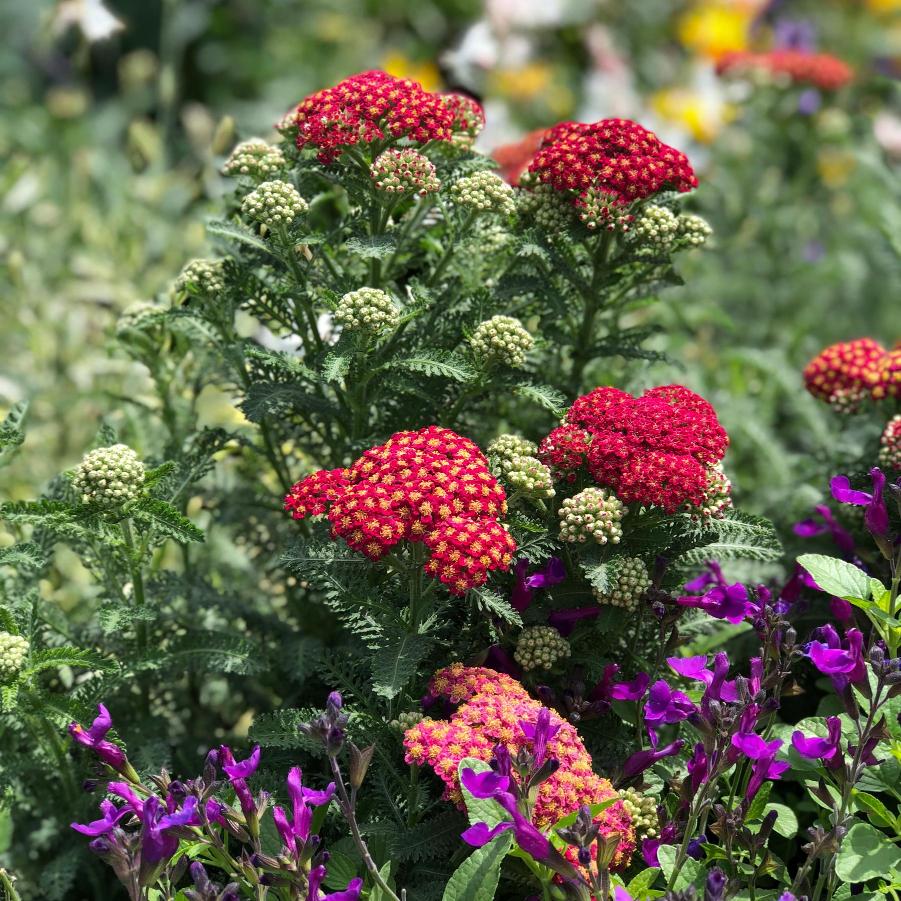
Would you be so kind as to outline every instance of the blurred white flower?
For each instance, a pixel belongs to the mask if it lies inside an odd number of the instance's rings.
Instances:
[[[74,26],[80,30],[88,42],[92,43],[107,39],[126,26],[106,8],[101,0],[62,0],[54,13],[52,23],[53,29],[57,34],[62,33]]]

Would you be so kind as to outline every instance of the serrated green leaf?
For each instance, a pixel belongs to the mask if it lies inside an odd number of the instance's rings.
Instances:
[[[333,352],[328,354],[322,364],[322,378],[327,382],[339,382],[346,376],[350,368],[351,360],[349,356]]]
[[[418,634],[405,634],[378,649],[377,656],[373,665],[373,691],[378,695],[390,700],[397,696],[416,675],[418,664],[427,655],[431,645],[430,639]]]
[[[61,647],[39,650],[32,653],[27,668],[21,672],[22,679],[28,678],[48,669],[64,666],[92,670],[108,670],[115,669],[115,664],[93,651],[72,647]]]
[[[682,569],[702,566],[709,560],[745,559],[760,562],[778,561],[782,552],[782,546],[775,529],[769,520],[730,509],[722,518],[709,520],[701,524],[695,524],[679,538],[680,542],[691,546],[676,557],[673,564]]]
[[[19,402],[12,407],[0,425],[0,467],[7,465],[18,452],[25,439],[24,424],[29,405],[25,402]]]
[[[163,500],[155,498],[142,498],[129,505],[125,508],[128,514],[136,521],[153,527],[159,534],[180,542],[203,542],[205,538],[205,533],[175,507]]]
[[[154,488],[158,485],[167,477],[175,471],[177,465],[172,461],[168,461],[146,472],[144,482],[144,489],[148,491]]]
[[[396,245],[395,239],[388,235],[379,235],[370,237],[352,237],[345,244],[345,248],[351,253],[364,259],[382,259],[388,257],[394,252]]]
[[[476,607],[483,613],[496,618],[512,626],[521,627],[523,623],[521,616],[512,606],[509,601],[498,593],[484,587],[473,589],[467,595],[474,599]]]
[[[609,594],[615,589],[617,582],[617,575],[623,558],[617,557],[612,560],[591,565],[582,565],[585,576],[592,588],[601,595]]]
[[[856,600],[863,601],[869,606],[870,585],[868,576],[862,570],[848,562],[824,555],[806,554],[799,557],[797,561],[811,576],[824,592],[847,600]]]
[[[477,374],[473,368],[465,359],[449,352],[423,352],[414,356],[392,360],[387,366],[391,368],[400,368],[434,377],[442,377],[464,383],[474,380]]]
[[[27,571],[31,571],[39,569],[45,565],[47,561],[46,555],[37,545],[29,543],[23,543],[0,549],[0,566],[10,566]]]
[[[211,236],[224,238],[230,241],[249,246],[266,253],[275,256],[274,250],[263,240],[243,226],[221,220],[212,220],[207,223],[207,231]]]
[[[515,387],[513,393],[528,400],[549,411],[556,417],[562,416],[566,406],[566,399],[562,393],[547,385],[526,384]]]
[[[496,893],[503,861],[512,847],[513,836],[507,831],[498,836],[486,845],[475,850],[456,870],[445,888],[442,901],[493,901]]]
[[[235,634],[203,630],[195,630],[177,638],[164,652],[165,664],[175,672],[193,671],[200,672],[229,673],[248,675],[259,673],[265,669],[266,661],[260,647],[254,642]]]

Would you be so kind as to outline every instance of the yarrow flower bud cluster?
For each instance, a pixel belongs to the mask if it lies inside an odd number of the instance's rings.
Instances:
[[[806,389],[814,396],[827,402],[841,412],[854,412],[873,390],[877,380],[876,368],[886,355],[885,349],[869,337],[846,342],[839,342],[824,349],[806,365],[803,373]]]
[[[407,148],[402,150],[392,149],[386,150],[375,161],[370,168],[370,175],[377,189],[389,194],[406,195],[416,194],[422,196],[440,191],[440,184],[434,164],[416,149]]]
[[[492,212],[511,217],[516,211],[513,189],[498,174],[485,170],[480,170],[472,175],[461,178],[452,185],[450,191],[452,199],[458,204],[478,213]]]
[[[566,195],[588,226],[594,228],[603,223],[608,227],[628,227],[631,216],[629,208],[634,200],[646,199],[667,188],[683,192],[697,186],[697,179],[685,155],[662,142],[651,132],[634,122],[622,119],[607,119],[590,124],[564,122],[547,131],[529,167],[529,173],[537,180]]]
[[[264,140],[255,138],[243,142],[237,145],[223,166],[222,170],[225,175],[234,177],[243,176],[249,176],[258,180],[263,180],[275,175],[284,169],[286,165],[286,160],[281,150],[277,147],[271,146]]]
[[[519,722],[535,723],[542,708],[541,703],[532,698],[520,683],[508,676],[485,668],[466,667],[458,663],[437,672],[429,684],[429,697],[444,698],[457,707],[449,720],[424,719],[405,734],[406,763],[431,766],[445,785],[445,797],[464,807],[457,771],[460,761],[469,756],[488,762],[499,745],[507,748],[511,757],[528,750],[530,743]],[[551,737],[547,744],[547,756],[560,762],[558,769],[539,785],[533,808],[533,824],[541,829],[550,827],[563,816],[586,804],[592,805],[617,796],[608,780],[594,773],[590,757],[575,727],[550,711]],[[613,864],[615,869],[627,865],[635,846],[631,818],[618,799],[613,805],[600,812],[595,819],[603,835],[617,836],[618,844]]]
[[[515,190],[515,199],[520,220],[524,222],[531,222],[546,232],[554,234],[568,229],[573,223],[575,218],[573,209],[566,199],[550,185],[538,182],[525,173],[520,183],[529,190]]]
[[[649,838],[654,839],[658,834],[659,820],[657,812],[657,803],[655,798],[641,793],[631,788],[619,790],[624,807],[631,816],[637,839]]]
[[[871,393],[876,401],[886,398],[901,398],[901,346],[897,346],[886,353],[877,363],[874,369]]]
[[[468,341],[475,357],[484,365],[490,365],[494,363],[501,363],[514,368],[521,368],[525,362],[527,353],[534,347],[534,339],[517,318],[508,316],[498,315],[481,323],[475,330]]]
[[[453,116],[452,135],[452,142],[455,146],[466,149],[472,147],[476,138],[484,128],[485,122],[484,110],[474,99],[466,95],[458,93],[448,93],[439,95],[441,101],[451,112]]]
[[[708,489],[709,469],[723,458],[729,440],[710,403],[683,386],[669,385],[650,389],[638,398],[612,387],[600,387],[576,400],[560,425],[541,444],[538,457],[553,469],[556,476],[573,482],[578,471],[585,469],[599,485],[611,488],[622,503],[658,506],[672,514],[688,503],[695,507],[702,506]]]
[[[390,728],[398,732],[405,732],[422,721],[424,715],[419,711],[407,711],[401,713],[394,719],[389,722]]]
[[[192,295],[213,298],[222,293],[226,288],[222,260],[202,259],[195,259],[186,264],[174,283],[174,291],[177,297]]]
[[[652,251],[667,251],[672,247],[679,232],[679,218],[670,208],[648,203],[635,220],[632,229],[632,235],[634,240]]]
[[[283,122],[283,130],[296,130],[297,148],[316,147],[320,162],[329,163],[340,157],[346,148],[381,141],[404,139],[421,146],[433,141],[452,142],[458,120],[456,108],[441,96],[427,91],[415,81],[395,77],[381,71],[368,71],[345,79],[335,86],[314,93],[300,103],[289,126]]]
[[[560,661],[568,657],[571,653],[569,644],[554,627],[545,625],[536,625],[524,629],[517,641],[514,658],[524,671],[530,671],[536,669],[549,670]]]
[[[623,504],[613,494],[600,488],[589,487],[570,498],[564,499],[559,511],[561,540],[571,543],[584,543],[590,540],[602,545],[609,543],[618,544],[622,537],[621,522],[627,511]]]
[[[134,450],[122,443],[96,449],[86,454],[75,472],[73,487],[80,495],[83,503],[95,505],[110,509],[117,508],[141,495],[145,478],[145,467]]]
[[[308,210],[308,205],[298,192],[294,186],[284,181],[275,180],[264,182],[246,196],[242,203],[242,210],[245,215],[271,229],[291,225],[296,218]]]
[[[445,428],[433,426],[421,430],[395,433],[385,444],[370,449],[348,469],[322,470],[297,483],[285,499],[285,508],[297,519],[327,513],[333,538],[343,538],[350,547],[377,561],[401,541],[422,542],[431,554],[423,569],[446,585],[454,595],[485,583],[489,570],[509,570],[517,544],[499,519],[507,510],[506,494],[489,471],[487,459],[473,442]]]
[[[23,667],[28,655],[30,646],[28,640],[22,636],[0,630],[0,683],[10,681],[18,676]]]
[[[880,438],[879,465],[886,469],[891,470],[901,471],[901,414],[896,414],[887,424]]]
[[[508,486],[530,497],[543,499],[553,497],[555,493],[552,475],[549,468],[536,458],[537,445],[516,435],[503,434],[488,445],[488,453],[493,471],[499,474]]]
[[[391,298],[386,292],[375,288],[364,287],[355,291],[349,292],[342,296],[338,303],[334,316],[336,321],[346,329],[371,336],[385,330],[394,330],[400,321],[400,315]]]
[[[699,247],[706,243],[714,231],[707,221],[698,215],[690,213],[681,213],[678,218],[678,232],[674,242],[675,248],[692,247]]]
[[[721,518],[727,509],[732,508],[732,482],[726,475],[721,464],[717,464],[708,469],[708,482],[704,497],[700,507],[687,506],[687,512],[707,518]]]
[[[717,63],[717,74],[744,76],[762,73],[775,79],[784,79],[795,84],[811,85],[822,90],[838,90],[853,79],[853,69],[835,56],[790,48],[783,48],[759,53],[748,51],[735,51],[724,54]]]
[[[641,559],[636,557],[626,557],[620,561],[616,574],[616,583],[614,589],[608,593],[601,593],[595,589],[593,593],[599,604],[627,609],[635,609],[640,601],[652,584],[647,567]]]
[[[538,448],[536,444],[520,436],[512,434],[501,434],[488,445],[487,452],[490,458],[497,458],[503,471],[507,468],[503,465],[517,456],[533,456],[537,454]]]

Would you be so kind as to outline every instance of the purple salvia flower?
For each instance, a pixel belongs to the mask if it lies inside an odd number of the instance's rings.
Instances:
[[[746,586],[740,583],[724,586],[716,585],[704,594],[699,596],[691,595],[678,597],[677,601],[678,605],[701,609],[714,618],[724,619],[731,623],[736,624],[745,619],[754,609],[754,605],[750,602]]]
[[[255,813],[255,805],[246,781],[258,768],[260,760],[260,746],[255,746],[250,756],[242,762],[237,763],[230,748],[224,745],[220,749],[220,757],[222,764],[222,768],[228,777],[236,794],[245,817],[249,817]]]
[[[702,742],[697,742],[694,747],[693,752],[686,763],[687,771],[689,775],[690,783],[693,794],[709,779],[708,760],[705,748]]]
[[[536,723],[532,724],[526,721],[519,721],[518,725],[526,739],[533,744],[534,769],[540,769],[547,757],[547,743],[552,740],[561,727],[562,722],[554,725],[550,722],[551,712],[546,707],[542,707],[538,714]]]
[[[837,547],[845,556],[850,557],[854,555],[855,543],[853,536],[837,521],[832,511],[828,506],[821,504],[814,507],[815,513],[823,520],[822,524],[813,518],[797,522],[793,528],[794,533],[802,537],[812,537],[829,533]]]
[[[547,588],[565,581],[566,577],[566,570],[562,560],[557,557],[550,557],[547,562],[532,575],[527,578],[525,583],[527,588],[534,590]]]
[[[307,901],[359,901],[363,884],[362,879],[358,878],[351,880],[343,891],[331,893],[324,895],[320,894],[320,887],[327,874],[326,867],[320,864],[311,869],[308,878]]]
[[[631,778],[638,775],[660,760],[679,753],[684,745],[684,740],[680,739],[659,748],[642,750],[632,754],[626,761],[623,767],[623,778]]]
[[[694,579],[684,584],[684,590],[688,592],[702,592],[707,588],[711,586],[716,586],[725,587],[727,584],[720,566],[716,561],[708,561],[706,565],[707,569]]]
[[[838,502],[865,507],[865,523],[868,529],[873,535],[883,537],[887,536],[889,529],[889,520],[887,507],[883,495],[886,482],[886,477],[879,468],[874,468],[869,471],[873,487],[872,493],[851,489],[849,479],[844,475],[835,476],[830,483],[832,495]]]
[[[612,685],[609,690],[609,697],[616,700],[636,701],[642,698],[647,690],[650,680],[648,673],[639,672],[632,681],[616,683]]]
[[[110,832],[116,827],[122,818],[133,813],[127,806],[118,810],[110,800],[102,800],[99,807],[104,817],[86,824],[71,823],[71,828],[81,834],[95,838]]]
[[[793,746],[802,757],[813,759],[820,759],[829,762],[840,756],[841,722],[838,716],[833,716],[826,719],[828,734],[826,738],[815,737],[809,738],[804,736],[803,732],[794,730],[791,740]]]
[[[102,762],[118,772],[126,774],[130,779],[133,773],[124,752],[120,747],[104,738],[112,727],[112,719],[108,710],[101,702],[98,706],[98,715],[88,730],[75,722],[70,723],[68,730],[72,738],[79,744],[92,750]],[[138,781],[136,777],[133,781]]]
[[[707,668],[707,655],[702,655],[688,657],[672,657],[666,658],[667,664],[678,674],[690,680],[703,682],[705,685],[709,685],[713,679],[713,671]]]
[[[647,725],[652,739],[652,743],[656,744],[656,729],[665,724],[674,724],[682,721],[696,711],[696,707],[684,693],[673,689],[663,680],[658,680],[650,688],[644,710],[644,718]]]
[[[836,630],[830,626],[824,626],[817,631],[824,640],[814,640],[808,645],[807,654],[814,666],[822,673],[830,677],[836,690],[840,693],[850,683],[863,683],[866,678],[866,667],[863,655],[863,635],[858,629],[847,629],[845,638],[844,647],[840,644]]]

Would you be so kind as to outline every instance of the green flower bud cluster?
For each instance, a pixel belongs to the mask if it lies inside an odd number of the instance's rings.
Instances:
[[[423,720],[423,714],[418,711],[400,712],[397,717],[389,722],[389,727],[393,730],[399,732],[405,732]]]
[[[509,487],[530,497],[543,499],[553,497],[555,493],[551,470],[537,458],[537,445],[516,435],[503,434],[490,443],[487,450],[492,469]]]
[[[0,683],[12,680],[17,676],[23,667],[29,651],[29,641],[22,636],[13,634],[0,630]]]
[[[711,226],[700,216],[688,213],[678,216],[678,234],[675,239],[674,244],[675,249],[694,247],[699,247],[706,243],[709,238],[713,233]]]
[[[525,362],[527,353],[531,350],[534,344],[534,338],[523,327],[520,321],[513,317],[498,315],[480,324],[469,339],[470,346],[476,358],[485,365],[499,362],[514,368],[521,368]]]
[[[284,181],[276,180],[264,182],[245,196],[242,205],[242,210],[245,215],[271,229],[289,225],[300,215],[308,211],[308,204],[291,184]]]
[[[726,510],[733,506],[731,497],[732,483],[725,474],[721,464],[716,464],[708,469],[708,480],[704,498],[700,507],[690,505],[688,511],[694,515],[699,515],[705,518],[721,518]]]
[[[654,204],[648,204],[636,219],[632,227],[631,232],[634,241],[649,251],[665,252],[671,249],[679,233],[679,217],[668,208]]]
[[[501,250],[511,242],[512,236],[510,232],[503,224],[480,217],[470,234],[468,242],[479,250],[479,254],[489,254],[496,253]]]
[[[479,213],[492,212],[512,217],[516,210],[513,190],[498,174],[485,170],[480,170],[472,175],[460,179],[452,185],[450,191],[452,199],[460,205]]]
[[[525,222],[532,222],[541,229],[552,234],[568,230],[574,222],[573,207],[563,196],[550,185],[539,182],[535,182],[525,173],[520,179],[520,188],[514,192],[519,218]]]
[[[356,331],[368,336],[374,335],[384,330],[396,328],[400,319],[400,315],[389,295],[380,289],[365,287],[344,294],[339,301],[334,315],[335,321],[349,331]]]
[[[629,788],[618,791],[623,805],[630,816],[637,839],[656,838],[658,834],[659,821],[657,811],[657,803],[654,797],[642,794],[634,789]]]
[[[145,478],[145,467],[134,450],[122,443],[96,449],[85,455],[76,471],[72,486],[80,495],[83,503],[96,505],[107,508],[117,508],[141,495]]]
[[[161,307],[156,304],[146,301],[136,301],[124,310],[117,321],[116,328],[117,333],[123,333],[133,329],[141,328],[149,318],[160,312]]]
[[[626,507],[611,493],[598,487],[589,487],[570,498],[564,500],[559,511],[560,523],[560,540],[572,543],[584,543],[590,539],[601,545],[609,543],[618,544],[622,537],[621,521],[627,512]]]
[[[420,152],[410,148],[401,150],[390,149],[383,152],[370,167],[370,175],[379,191],[399,195],[416,194],[423,196],[440,191],[440,184],[434,164]]]
[[[500,461],[510,461],[516,456],[534,456],[539,452],[536,444],[521,437],[513,434],[502,434],[488,444],[487,451],[489,457],[496,457]]]
[[[568,642],[563,638],[557,630],[550,626],[536,625],[524,629],[518,640],[514,655],[516,662],[526,671],[537,669],[547,670],[552,668],[556,663],[568,657],[571,652]]]
[[[248,176],[260,180],[268,178],[282,171],[286,165],[285,157],[280,149],[270,145],[262,139],[250,139],[237,145],[225,163],[222,170],[223,174],[233,177]]]
[[[640,558],[628,557],[621,560],[616,577],[616,586],[610,594],[603,594],[595,590],[594,595],[599,604],[631,609],[637,608],[639,602],[651,585],[651,580],[646,566]]]
[[[200,259],[195,259],[186,264],[174,282],[174,292],[177,297],[182,297],[192,295],[206,297],[213,297],[225,291],[225,283],[222,260]]]
[[[579,218],[588,229],[593,231],[602,228],[612,232],[618,229],[628,233],[634,218],[627,207],[618,202],[618,198],[594,187],[589,187],[579,200]]]

